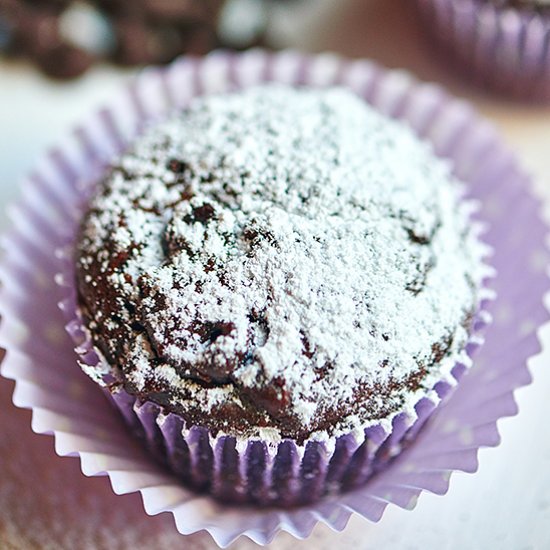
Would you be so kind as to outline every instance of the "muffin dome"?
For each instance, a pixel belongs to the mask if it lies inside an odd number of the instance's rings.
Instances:
[[[404,126],[383,117],[347,91],[299,89],[270,85],[241,92],[195,99],[186,111],[148,130],[116,164],[97,189],[81,227],[76,254],[80,308],[95,345],[113,370],[116,382],[143,401],[152,401],[183,417],[188,423],[236,436],[305,439],[309,437],[334,436],[380,422],[389,422],[399,412],[408,411],[442,379],[446,378],[463,352],[479,300],[484,248],[474,236],[469,223],[469,204],[461,200],[461,188],[441,161]]]

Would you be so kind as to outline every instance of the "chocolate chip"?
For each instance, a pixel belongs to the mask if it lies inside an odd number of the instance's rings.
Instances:
[[[130,324],[132,331],[133,330],[137,332],[145,332],[145,327],[140,323],[136,321],[135,321]]]
[[[214,343],[219,337],[230,335],[236,328],[235,323],[223,321],[213,322],[208,321],[203,323],[196,322],[190,328],[191,332],[199,336],[202,343]]]
[[[189,224],[194,223],[200,223],[206,225],[209,221],[215,217],[215,210],[213,206],[207,203],[197,207],[193,207],[192,213],[184,217],[184,221]]]
[[[209,329],[208,334],[208,338],[211,343],[214,343],[218,338],[222,336],[226,336],[230,335],[232,331],[236,328],[234,324],[230,322],[217,322],[212,325]]]
[[[183,175],[189,168],[187,164],[183,161],[178,159],[173,158],[168,161],[167,165],[167,169],[175,174],[179,175]]]
[[[429,244],[430,240],[428,236],[416,233],[415,232],[415,231],[411,229],[407,229],[406,231],[411,242],[422,245],[426,245]]]
[[[194,378],[209,384],[223,384],[228,382],[232,373],[238,366],[239,362],[237,358],[226,359],[225,361],[223,357],[212,355],[211,356],[207,353],[204,360],[200,361],[188,366],[190,370],[189,375]],[[210,346],[216,342],[219,338],[228,336],[237,329],[233,322],[224,321],[212,322],[203,322],[205,323],[196,322],[188,329],[198,336],[203,344]]]
[[[309,340],[303,331],[300,331],[301,338],[302,342],[302,354],[309,359],[311,359],[314,355],[314,351],[312,348]]]

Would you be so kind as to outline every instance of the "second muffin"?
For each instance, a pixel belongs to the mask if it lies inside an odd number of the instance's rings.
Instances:
[[[546,0],[416,0],[427,31],[438,43],[444,55],[457,64],[459,68],[477,84],[487,89],[520,99],[541,102],[550,101],[550,3]]]

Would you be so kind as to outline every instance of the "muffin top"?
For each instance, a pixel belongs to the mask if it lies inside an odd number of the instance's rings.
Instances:
[[[461,201],[461,187],[451,176],[448,168],[407,127],[383,117],[345,89],[292,89],[274,84],[239,92],[195,99],[185,111],[150,129],[117,162],[97,188],[81,226],[75,257],[80,308],[94,343],[125,389],[143,400],[150,400],[184,417],[189,423],[234,435],[298,439],[336,435],[382,421],[410,408],[441,379],[446,377],[463,352],[472,318],[478,306],[484,249],[471,231],[468,203]]]

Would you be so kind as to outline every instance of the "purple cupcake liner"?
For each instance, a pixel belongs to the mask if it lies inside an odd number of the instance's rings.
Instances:
[[[33,410],[33,429],[39,433],[54,433],[59,455],[79,455],[83,472],[88,475],[109,474],[115,493],[141,492],[147,513],[172,512],[179,531],[185,534],[207,529],[222,547],[244,534],[260,544],[269,543],[280,529],[304,539],[319,521],[341,531],[353,512],[377,522],[388,503],[411,509],[422,490],[445,494],[452,470],[476,471],[478,448],[498,444],[497,419],[517,413],[512,391],[530,381],[526,360],[540,349],[535,331],[548,317],[541,299],[549,286],[545,271],[549,259],[545,244],[546,228],[538,216],[539,205],[529,192],[529,180],[489,123],[479,118],[465,103],[451,99],[435,86],[420,84],[402,72],[387,71],[366,61],[348,62],[329,55],[308,57],[292,52],[269,55],[257,50],[239,55],[217,53],[200,60],[185,58],[165,69],[145,72],[132,87],[113,99],[109,108],[92,117],[63,146],[45,158],[24,186],[22,199],[12,209],[13,228],[3,238],[5,253],[0,266],[3,287],[0,293],[0,345],[8,350],[1,374],[17,381],[13,403]],[[120,419],[105,403],[95,384],[75,366],[74,344],[63,328],[65,320],[56,302],[63,296],[52,280],[60,264],[53,252],[69,241],[84,201],[83,180],[93,181],[102,168],[137,131],[144,114],[151,119],[159,117],[171,106],[182,107],[194,93],[220,91],[230,83],[238,88],[268,80],[322,86],[336,83],[347,86],[388,115],[405,120],[422,136],[433,142],[437,153],[450,159],[458,177],[468,182],[469,195],[481,204],[480,218],[490,223],[484,239],[495,249],[492,261],[499,275],[492,283],[499,297],[490,307],[496,321],[485,331],[486,342],[477,354],[475,364],[443,406],[438,407],[409,446],[360,488],[325,498],[315,504],[292,509],[227,506],[184,487],[177,477],[145,452]],[[151,412],[141,406],[131,413],[133,418],[142,417],[141,429],[155,431],[158,424],[150,422]],[[232,443],[224,441],[217,450],[240,476],[232,460]],[[246,450],[249,462],[262,461],[263,449],[253,446]],[[163,418],[162,429],[168,434],[180,428],[175,421]],[[322,449],[311,450],[310,468],[315,472]],[[262,478],[256,482],[259,493],[264,487]],[[458,377],[465,368],[457,366],[454,373]],[[437,389],[443,394],[449,389],[441,384]]]
[[[440,45],[444,54],[455,62],[461,70],[480,86],[520,99],[542,102],[550,102],[550,11],[537,11],[531,8],[515,8],[498,6],[492,3],[478,0],[415,0],[427,31]]]
[[[299,444],[291,439],[276,442],[260,438],[238,438],[224,434],[213,435],[205,428],[188,424],[180,417],[149,401],[144,402],[124,390],[122,380],[94,346],[77,305],[73,249],[77,226],[67,223],[70,241],[56,252],[61,259],[57,281],[64,290],[65,299],[59,304],[67,317],[67,330],[75,344],[80,364],[85,372],[105,388],[105,392],[129,425],[155,457],[165,464],[188,486],[212,495],[225,503],[243,503],[264,506],[301,506],[315,502],[328,494],[351,490],[362,485],[400,452],[402,445],[410,441],[472,363],[470,355],[483,342],[479,332],[490,319],[490,315],[483,308],[493,293],[486,288],[481,289],[477,312],[472,321],[472,333],[455,367],[442,373],[434,387],[416,403],[413,411],[400,412],[381,422],[375,422],[361,431],[322,441],[314,437]],[[137,86],[129,89],[129,112],[135,121],[135,135],[155,117],[164,116],[178,106],[179,91],[162,95],[163,105],[159,105],[157,93],[140,97]],[[86,198],[95,184],[93,178],[81,183],[77,200],[72,203],[75,208],[83,207],[76,220],[82,219],[86,209]],[[216,91],[234,90],[244,86],[230,71],[222,82],[217,74]],[[170,89],[169,72],[159,71],[156,76],[164,92]],[[204,87],[192,78],[189,94],[183,94],[187,99],[201,93]],[[297,72],[295,83],[301,83],[301,75]]]

